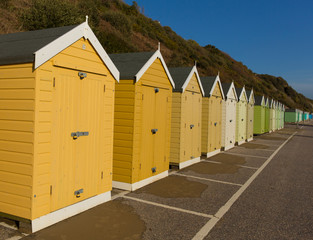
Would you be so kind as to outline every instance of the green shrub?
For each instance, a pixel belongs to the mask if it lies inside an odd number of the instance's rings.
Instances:
[[[21,16],[22,25],[25,30],[33,30],[50,28],[76,24],[80,23],[85,19],[79,13],[75,6],[66,1],[58,0],[33,0],[30,8],[25,11]]]
[[[132,30],[132,23],[128,17],[121,13],[113,11],[106,11],[108,12],[104,12],[101,17],[106,21],[110,23],[113,27],[122,33],[122,34],[127,36],[131,34]]]

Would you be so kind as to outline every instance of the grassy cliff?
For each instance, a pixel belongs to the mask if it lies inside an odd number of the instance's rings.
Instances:
[[[222,80],[227,82],[234,81],[236,86],[241,86],[245,85],[248,88],[253,88],[256,94],[262,94],[274,98],[291,108],[298,108],[307,111],[313,112],[313,101],[296,92],[283,78],[267,75],[262,75],[254,73],[242,63],[235,60],[214,46],[210,45],[203,47],[193,40],[186,40],[179,36],[168,26],[163,27],[159,23],[147,17],[140,13],[140,8],[135,2],[130,6],[126,4],[121,0],[9,0],[0,0],[0,34],[7,33],[47,28],[80,23],[85,20],[85,15],[89,15],[89,23],[105,49],[109,53],[114,53],[144,51],[149,51],[157,49],[158,42],[161,42],[161,51],[166,61],[169,66],[188,66],[193,65],[196,60],[198,68],[201,75],[216,75],[218,71]]]

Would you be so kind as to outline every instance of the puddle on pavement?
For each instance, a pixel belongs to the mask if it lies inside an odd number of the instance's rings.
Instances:
[[[250,143],[246,143],[239,146],[242,147],[249,149],[266,149],[270,147],[262,144]]]
[[[268,140],[286,140],[286,138],[279,137],[269,136],[261,136],[258,138]]]
[[[22,239],[54,240],[55,239],[70,240],[75,239],[79,240],[84,239],[103,240],[101,239],[112,240],[127,239],[131,240],[136,239],[142,239],[143,233],[145,232],[146,228],[144,221],[135,212],[134,208],[127,204],[123,204],[123,200],[118,199],[106,203],[66,220]]]
[[[169,177],[162,179],[134,192],[135,193],[146,193],[165,198],[199,198],[203,192],[207,187],[207,185],[196,181],[189,180],[185,177],[177,176],[169,176]]]
[[[220,154],[214,156],[209,158],[208,160],[220,162],[226,164],[235,164],[242,165],[246,163],[245,158],[245,157],[235,155],[227,154],[220,153]]]
[[[238,169],[240,169],[240,167],[236,165],[226,164],[218,164],[206,162],[202,162],[195,164],[180,171],[182,172],[182,173],[190,171],[192,171],[196,173],[203,174],[213,175],[218,174],[232,174],[238,172]]]

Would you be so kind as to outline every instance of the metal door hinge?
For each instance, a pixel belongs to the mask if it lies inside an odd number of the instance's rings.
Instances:
[[[53,86],[55,89],[56,84],[55,83],[55,76],[53,79]]]
[[[76,190],[74,193],[74,195],[77,197],[75,198],[79,198],[81,193],[83,193],[83,189],[78,189],[80,190]]]
[[[103,179],[103,170],[101,173],[101,179]]]
[[[106,89],[106,85],[104,85],[104,93]]]
[[[76,131],[78,132],[72,132],[71,134],[71,138],[72,136],[75,141],[78,137],[83,136],[88,136],[89,134],[89,132],[82,132]]]
[[[142,100],[144,100],[144,94],[142,94]]]
[[[50,185],[50,195],[52,195],[52,185]]]

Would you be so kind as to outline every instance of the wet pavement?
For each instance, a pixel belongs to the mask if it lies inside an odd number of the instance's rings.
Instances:
[[[253,141],[246,143],[197,163],[184,169],[171,171],[170,176],[130,193],[125,191],[114,189],[112,193],[113,200],[98,206],[47,228],[25,237],[15,228],[14,222],[9,225],[0,219],[0,239],[38,239],[42,240],[59,239],[65,240],[70,239],[172,239],[299,239],[313,239],[313,214],[313,210],[312,169],[313,153],[311,149],[313,141],[313,127],[306,127],[298,130],[296,125],[288,125],[285,129],[255,137]],[[300,157],[296,150],[307,145],[307,150],[301,153],[304,161],[298,162],[294,159]],[[279,152],[275,152],[282,144],[286,144]],[[297,131],[296,135],[287,142],[285,141]],[[206,227],[215,221],[210,230]],[[228,211],[224,210],[226,206],[231,206]],[[260,174],[256,178],[252,179],[256,173]],[[237,201],[233,200],[235,196],[239,197]],[[223,215],[219,214],[224,211]]]

